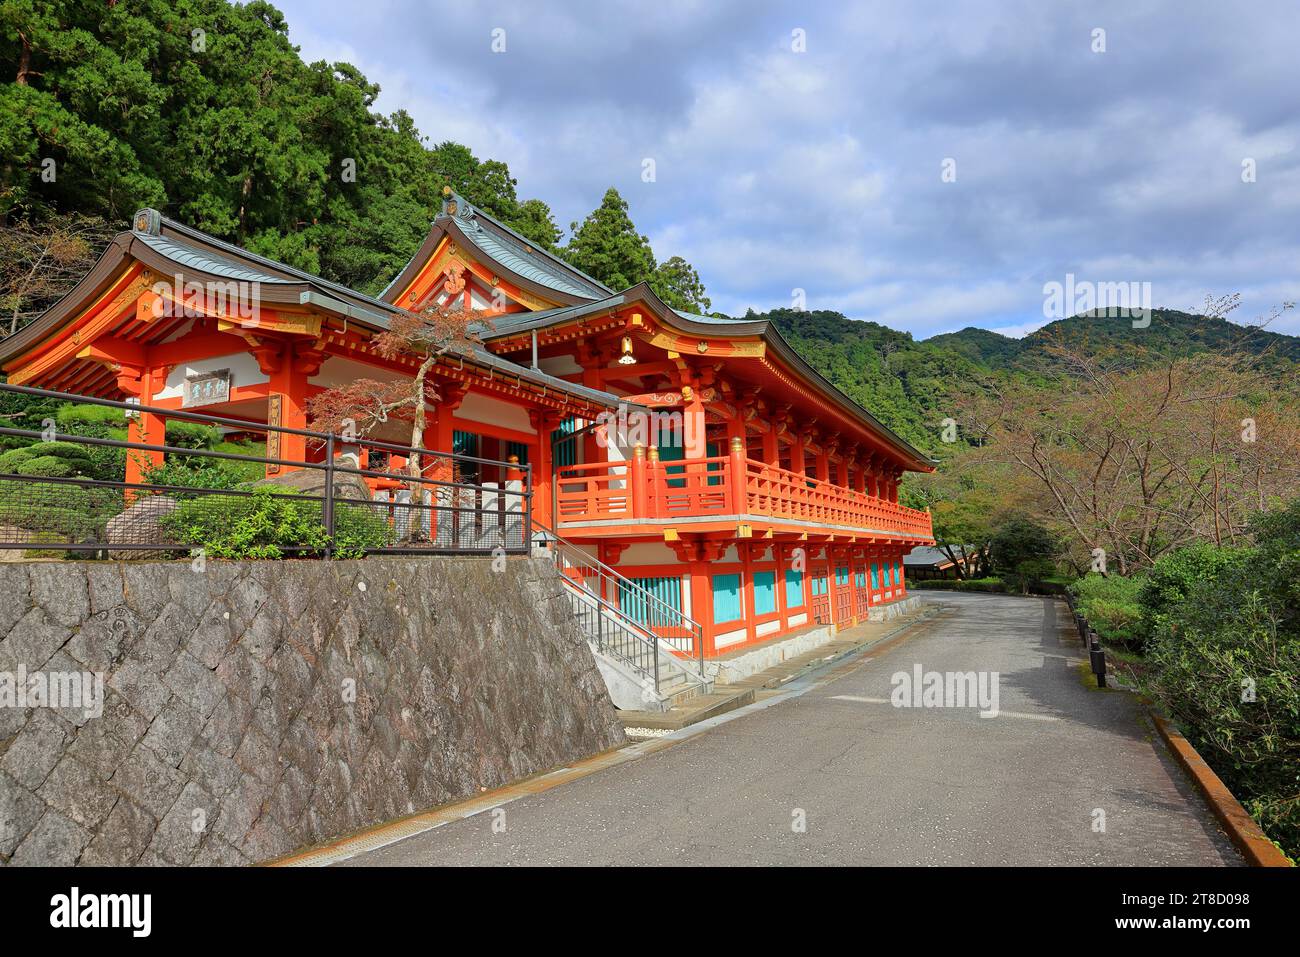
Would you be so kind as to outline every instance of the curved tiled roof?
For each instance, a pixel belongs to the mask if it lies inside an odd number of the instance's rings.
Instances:
[[[119,234],[89,273],[46,312],[12,336],[0,339],[0,362],[7,362],[58,330],[95,291],[103,288],[128,257],[136,257],[158,269],[174,269],[181,274],[199,274],[266,286],[262,294],[273,301],[305,304],[347,316],[382,332],[394,314],[402,311],[399,307],[290,266],[256,254],[146,209],[136,214],[132,231]],[[463,360],[578,398],[598,407],[615,408],[622,402],[618,396],[517,364],[472,343],[459,352]]]
[[[552,298],[569,303],[603,299],[615,293],[610,288],[471,204],[458,194],[449,192],[444,195],[442,210],[435,218],[423,244],[379,295],[383,300],[414,277],[418,266],[434,253],[439,239],[450,232],[476,251],[483,261],[488,262],[544,298],[550,293],[557,294]]]
[[[570,281],[557,271],[550,269],[536,255],[529,255],[525,249],[507,241],[476,223],[472,225],[461,219],[463,233],[488,257],[511,271],[540,285],[576,296],[594,298],[608,294]]]
[[[136,234],[138,240],[179,265],[186,268],[238,281],[264,283],[287,283],[291,280],[257,271],[227,259],[218,257],[200,250],[193,246],[162,236]]]

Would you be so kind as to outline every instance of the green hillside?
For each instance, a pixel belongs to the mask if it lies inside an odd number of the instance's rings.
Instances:
[[[1082,350],[1093,356],[1122,358],[1136,365],[1154,356],[1187,356],[1205,353],[1244,352],[1258,356],[1268,366],[1279,372],[1291,371],[1291,364],[1300,362],[1300,338],[1232,323],[1225,319],[1156,308],[1152,313],[1149,327],[1134,328],[1130,318],[1080,315],[1052,322],[1019,340],[986,330],[970,328],[929,338],[924,344],[960,354],[980,366],[995,371],[1025,370],[1050,357],[1051,347],[1062,345]]]
[[[796,350],[835,385],[909,441],[932,453],[937,452],[941,420],[952,412],[960,395],[984,388],[1001,377],[1036,376],[1054,361],[1053,347],[1065,347],[1102,360],[1134,367],[1168,356],[1219,355],[1243,352],[1258,357],[1259,367],[1282,381],[1294,382],[1300,370],[1300,338],[1233,324],[1226,320],[1170,310],[1153,310],[1149,327],[1134,329],[1130,319],[1083,315],[1056,321],[1019,340],[974,327],[920,341],[907,334],[867,321],[851,320],[837,312],[782,309],[747,317],[771,319]]]

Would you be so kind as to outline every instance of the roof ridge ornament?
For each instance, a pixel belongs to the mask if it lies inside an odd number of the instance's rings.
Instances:
[[[161,215],[157,210],[150,208],[144,208],[135,213],[132,220],[132,226],[133,232],[143,235],[159,236],[161,229]]]
[[[442,213],[472,224],[477,227],[474,207],[452,189],[451,185],[444,185],[442,192]]]

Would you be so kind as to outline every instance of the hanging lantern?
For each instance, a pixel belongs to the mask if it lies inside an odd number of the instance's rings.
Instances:
[[[634,364],[636,360],[633,354],[633,344],[631,336],[624,336],[622,339],[621,350],[622,354],[618,361],[619,364],[626,365]]]

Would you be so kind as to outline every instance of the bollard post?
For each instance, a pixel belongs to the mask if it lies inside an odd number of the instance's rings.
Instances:
[[[1106,668],[1105,653],[1101,646],[1099,638],[1094,630],[1089,629],[1089,652],[1091,669],[1096,677],[1098,687],[1102,688],[1106,687]]]

